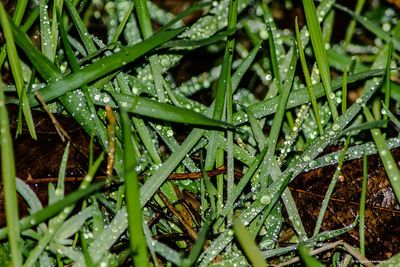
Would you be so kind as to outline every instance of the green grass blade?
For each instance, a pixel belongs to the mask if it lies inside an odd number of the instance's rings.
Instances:
[[[253,238],[246,228],[245,227],[240,221],[236,221],[233,225],[233,230],[234,228],[235,235],[240,245],[246,256],[249,260],[252,266],[259,267],[261,267],[268,266],[261,253]]]
[[[143,233],[142,224],[142,217],[137,176],[135,169],[136,161],[131,134],[131,125],[128,114],[123,110],[121,110],[121,116],[123,132],[124,146],[124,171],[125,191],[125,195],[128,217],[128,230],[130,237],[130,244],[132,252],[132,258],[136,266],[146,266],[148,261],[147,256],[146,240]]]
[[[371,129],[371,134],[373,138],[379,154],[392,187],[397,199],[400,200],[400,171],[398,167],[396,162],[387,146],[385,141],[384,136],[379,129]],[[364,107],[363,111],[366,118],[368,122],[374,121],[373,116],[368,108],[369,107]]]
[[[160,29],[159,31],[162,31],[168,29],[176,23],[184,18],[196,12],[200,11],[206,7],[211,5],[213,3],[210,1],[206,1],[204,2],[199,2],[192,5],[188,8],[176,16],[170,21],[161,28]]]
[[[281,90],[282,83],[281,85],[281,80],[278,63],[275,46],[275,43],[272,31],[269,25],[267,24],[268,39],[270,51],[270,55],[272,67],[273,72],[276,83],[278,88],[278,92],[281,93],[282,88]]]
[[[286,109],[287,103],[292,86],[294,78],[296,68],[297,60],[297,52],[294,50],[290,63],[289,70],[286,79],[279,96],[279,101],[275,115],[273,121],[271,128],[271,131],[268,138],[268,149],[263,161],[267,169],[267,170],[271,170],[271,167],[276,161],[271,160],[275,157],[275,151],[277,146],[278,140]],[[265,176],[261,181],[261,188],[265,188],[267,180]]]
[[[296,16],[295,25],[296,37],[299,54],[301,64],[308,91],[310,95],[310,99],[311,101],[314,114],[320,134],[323,134],[323,128],[321,122],[318,104],[315,96],[313,87],[310,74],[308,68],[304,52],[305,47],[303,47],[297,20]]]
[[[174,106],[170,104],[162,103],[149,99],[142,97],[135,96],[131,95],[126,95],[115,93],[111,93],[113,97],[117,102],[121,108],[123,108],[129,112],[144,116],[150,117],[162,120],[175,122],[179,123],[183,123],[213,127],[228,128],[232,128],[229,124],[209,118],[201,114],[194,111]]]
[[[6,216],[7,229],[9,229],[8,233],[8,237],[11,253],[11,261],[13,266],[22,266],[22,255],[20,249],[20,228],[18,222],[19,218],[18,209],[18,204],[16,188],[16,178],[14,157],[11,134],[10,133],[8,116],[4,100],[4,84],[0,80],[0,127],[1,135],[0,133],[1,147],[1,164],[4,199],[5,203],[4,204]],[[1,3],[0,2],[1,15],[2,19],[5,12]]]
[[[138,19],[139,25],[144,40],[150,38],[153,34],[152,24],[151,19],[148,8],[147,0],[134,0],[135,8]],[[159,64],[157,55],[153,55],[149,57],[150,66],[153,78],[153,82],[157,93],[157,97],[160,102],[165,102],[165,94],[164,89],[162,83],[162,69]]]
[[[381,27],[365,17],[362,16],[357,14],[346,7],[343,6],[335,3],[335,7],[353,17],[356,21],[362,25],[369,31],[386,42],[388,43],[393,42],[393,47],[398,51],[400,51],[400,40],[394,37],[392,38],[391,34],[389,32],[385,32]]]
[[[116,43],[118,40],[125,27],[128,20],[133,10],[134,6],[134,2],[132,2],[128,9],[126,11],[124,15],[120,24],[119,24],[115,34],[112,39],[111,43]]]
[[[97,50],[95,45],[92,39],[91,39],[90,35],[80,17],[79,14],[72,3],[71,0],[64,0],[67,8],[70,14],[72,20],[75,26],[84,45],[89,55],[90,54],[95,53]]]
[[[393,44],[391,41],[389,44],[389,48],[387,61],[386,66],[386,71],[385,90],[385,98],[384,103],[388,108],[390,105],[391,91],[391,72],[390,68],[392,56]],[[384,114],[384,120],[387,120],[388,115],[386,114]]]
[[[75,203],[81,199],[89,196],[97,192],[101,189],[105,187],[105,182],[99,182],[91,185],[84,189],[75,191],[75,192],[69,194],[64,198],[29,216],[22,218],[19,222],[19,226],[22,231],[28,229],[37,225],[51,218],[56,215],[65,208]],[[5,228],[0,229],[0,240],[5,238],[8,232],[6,227]]]
[[[114,54],[108,57],[100,59],[94,63],[87,66],[74,73],[68,75],[57,81],[51,83],[47,86],[39,90],[40,93],[46,102],[50,101],[80,87],[123,67],[124,66],[134,61],[159,45],[173,38],[180,33],[182,29],[166,31],[154,35],[146,40],[131,47],[125,48],[121,51]],[[38,104],[32,95],[30,98],[31,103]],[[40,65],[42,63],[36,61],[31,63]],[[32,61],[37,58],[31,58]]]
[[[334,100],[334,95],[332,91],[331,84],[331,79],[328,61],[325,48],[325,44],[323,40],[321,30],[315,8],[313,0],[303,0],[304,9],[310,36],[311,40],[319,70],[322,81],[324,86],[325,92],[334,121],[337,121],[338,117],[339,117]]]
[[[7,54],[11,69],[12,74],[16,85],[18,96],[21,102],[23,112],[30,134],[33,139],[37,139],[36,133],[33,120],[24,86],[21,64],[15,45],[12,30],[8,16],[2,4],[0,2],[0,20],[3,32],[6,42],[6,46]],[[20,134],[22,131],[22,125],[20,122],[17,130],[17,134]]]
[[[367,156],[368,155],[364,154],[363,159],[363,175],[362,190],[360,200],[360,214],[359,231],[360,249],[360,253],[365,256],[365,211],[366,199],[367,189],[368,169],[368,165]]]
[[[249,107],[256,117],[256,118],[260,118],[272,114],[276,112],[276,108],[279,101],[279,97],[274,97],[274,98],[265,100],[251,105]],[[310,96],[307,89],[299,89],[301,90],[292,91],[290,95],[288,100],[287,109],[295,107],[306,103],[310,101]],[[375,69],[373,70],[354,74],[348,76],[347,83],[350,84],[354,82],[385,74],[385,70],[381,69]],[[239,111],[234,114],[234,125],[238,125],[248,121],[248,119],[244,111]],[[322,84],[318,84],[314,86],[314,91],[316,98],[324,97],[324,90]],[[333,81],[332,86],[334,90],[340,89],[342,87],[343,79],[342,77]]]
[[[352,19],[349,24],[346,31],[345,37],[345,41],[344,46],[347,47],[350,43],[355,31],[356,23],[357,22],[353,19]],[[357,0],[357,3],[355,8],[355,12],[356,14],[360,14],[366,1],[364,0]]]
[[[341,168],[343,164],[350,141],[351,136],[350,134],[347,138],[341,153],[337,168],[336,169],[331,181],[329,185],[323,201],[322,200],[322,204],[317,220],[316,225],[314,229],[313,237],[317,236],[320,230],[325,213],[328,207],[329,201],[333,193],[333,191],[335,187],[339,176],[341,172]]]
[[[308,267],[320,267],[325,266],[318,261],[310,255],[308,253],[307,248],[303,245],[299,245],[298,250],[298,252],[300,256],[300,258],[304,265]]]
[[[52,42],[52,34],[50,18],[49,18],[47,1],[45,0],[40,0],[39,5],[40,27],[41,44],[41,48],[42,54],[48,58],[51,62],[54,62],[55,56],[56,46],[57,45]]]
[[[213,115],[213,119],[218,120],[222,120],[225,105],[226,93],[228,89],[228,81],[230,80],[233,57],[235,42],[235,36],[231,35],[226,43],[222,65],[220,74],[215,95],[215,101]],[[205,166],[205,170],[208,171],[212,169],[215,163],[216,156],[218,147],[219,146],[217,142],[219,133],[217,131],[213,131],[210,133],[209,146],[207,152]],[[230,0],[229,4],[228,17],[228,32],[233,33],[236,31],[237,13],[237,0]]]
[[[385,103],[382,102],[382,105],[385,112],[388,116],[391,121],[398,127],[400,128],[400,122],[395,116],[388,108]]]

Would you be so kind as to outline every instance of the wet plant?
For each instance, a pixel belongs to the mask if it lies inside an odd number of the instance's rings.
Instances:
[[[255,0],[187,1],[185,8],[173,1],[124,0],[102,1],[71,0],[37,1],[19,0],[9,12],[0,3],[0,22],[4,41],[1,45],[0,118],[2,185],[6,221],[0,231],[0,262],[17,266],[214,266],[265,266],[269,263],[287,265],[301,263],[312,266],[362,263],[371,267],[371,260],[385,261],[382,265],[399,262],[398,250],[376,255],[367,240],[369,202],[367,157],[378,155],[385,171],[392,212],[398,212],[400,191],[398,159],[392,151],[400,146],[398,112],[400,106],[399,63],[400,42],[399,5],[382,1],[358,1],[356,7],[345,7],[332,0],[275,1]],[[46,111],[65,145],[57,179],[48,185],[46,205],[29,181],[17,177],[10,128],[15,134],[16,142],[23,142],[23,132],[29,132],[30,138],[37,139],[34,111]],[[341,179],[342,169],[349,161],[364,158],[357,200],[358,209],[338,228],[329,228],[329,205],[336,202],[335,189]],[[305,173],[317,169],[322,170],[332,165],[336,170],[329,180],[326,191],[320,192],[319,207],[312,228],[307,224],[292,184],[300,181]],[[70,148],[80,146],[54,117],[72,117],[91,140],[87,172],[68,194],[65,189],[69,185],[66,177]],[[18,127],[11,126],[7,109],[18,106]],[[356,232],[360,240],[355,243],[340,241],[351,231]],[[343,20],[350,25],[345,33],[338,30]],[[27,206],[27,215],[21,218],[17,210]],[[282,19],[281,14],[294,19]]]

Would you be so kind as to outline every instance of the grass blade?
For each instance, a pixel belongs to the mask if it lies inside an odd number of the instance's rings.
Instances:
[[[128,230],[130,237],[130,243],[132,256],[135,266],[146,266],[148,261],[147,258],[147,253],[146,240],[143,233],[142,224],[142,215],[139,194],[137,175],[135,170],[136,160],[133,144],[131,137],[131,125],[127,112],[121,109],[121,115],[124,143],[124,171],[125,191],[125,195],[128,217]]]
[[[20,249],[20,228],[18,222],[19,218],[18,209],[18,204],[16,188],[16,180],[14,156],[12,142],[9,126],[9,121],[4,99],[4,84],[0,80],[0,124],[1,156],[1,160],[3,189],[5,205],[4,203],[5,208],[8,237],[11,253],[11,261],[13,266],[22,266],[22,255]],[[0,8],[2,13],[1,18],[5,13],[2,5],[0,2]]]
[[[142,97],[135,96],[131,95],[126,95],[115,93],[110,92],[119,104],[120,107],[128,111],[139,115],[146,116],[162,120],[175,122],[179,123],[183,123],[213,127],[228,128],[232,128],[229,124],[209,118],[199,113],[186,109],[174,106],[174,105],[159,102]]]
[[[300,59],[301,64],[308,91],[310,95],[310,98],[315,118],[320,134],[323,134],[323,128],[321,122],[318,104],[315,96],[313,87],[310,74],[308,68],[304,52],[304,48],[302,42],[298,25],[297,18],[297,16],[295,22],[295,27],[297,43]]]
[[[182,32],[182,28],[176,30],[166,31],[156,34],[144,41],[131,47],[126,48],[108,57],[100,59],[94,63],[83,68],[56,81],[52,82],[47,86],[39,90],[39,92],[46,102],[50,101],[63,95],[68,92],[76,89],[121,68],[127,64],[132,62],[159,45],[173,38],[177,35]],[[54,65],[49,64],[47,60],[43,60],[43,56],[31,45],[24,44],[26,41],[27,36],[17,28],[13,26],[13,33],[20,36],[17,40],[17,45],[24,50],[26,54],[34,65],[38,67],[38,72],[42,65],[46,66],[45,78],[54,77],[58,77],[59,73]],[[30,95],[30,101],[34,104],[38,104],[33,95]]]
[[[360,200],[360,214],[359,231],[360,249],[360,253],[365,256],[365,214],[366,196],[367,192],[368,166],[367,156],[364,152],[363,161],[363,175],[362,190]]]
[[[236,237],[239,242],[239,243],[245,254],[249,260],[252,266],[258,267],[262,267],[267,266],[267,264],[262,255],[252,236],[245,227],[240,221],[236,221],[233,225],[234,232]]]
[[[379,154],[392,187],[398,201],[400,201],[400,171],[390,151],[387,146],[385,141],[384,136],[379,129],[370,129],[371,133]],[[366,118],[369,123],[375,120],[368,107],[364,107],[363,111]]]
[[[23,78],[21,65],[19,57],[15,46],[13,37],[12,30],[8,16],[2,4],[0,2],[0,20],[6,42],[6,47],[8,59],[10,64],[13,77],[16,85],[18,96],[22,104],[21,104],[23,112],[30,134],[33,139],[37,139],[36,133],[32,116],[27,96],[25,91]],[[17,131],[17,135],[18,134],[22,133],[22,125],[20,120],[19,122]]]
[[[315,8],[313,0],[303,0],[304,9],[310,36],[320,74],[324,87],[326,96],[328,101],[331,113],[334,121],[338,121],[337,120],[339,116],[334,101],[335,96],[332,91],[331,84],[331,79],[328,60],[327,57],[324,42],[322,36],[321,30]]]

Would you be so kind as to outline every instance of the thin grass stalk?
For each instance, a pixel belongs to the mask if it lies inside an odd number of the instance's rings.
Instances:
[[[20,243],[21,239],[20,234],[18,206],[16,187],[16,178],[14,156],[12,141],[9,126],[9,121],[6,106],[5,107],[4,85],[2,81],[0,81],[0,123],[1,157],[2,177],[6,220],[8,232],[8,238],[11,254],[11,260],[12,266],[22,266],[22,253],[20,249]],[[4,11],[2,4],[0,2],[0,8]]]
[[[354,34],[356,25],[356,20],[353,18],[348,25],[347,28],[346,32],[345,37],[344,47],[347,48],[351,42],[351,40]],[[360,14],[366,1],[364,0],[357,0],[355,11],[356,14]]]
[[[368,169],[368,163],[367,156],[364,152],[363,159],[363,175],[362,190],[360,200],[360,211],[359,232],[360,248],[360,252],[364,257],[365,255],[365,213],[366,197],[367,189]]]
[[[390,68],[392,55],[393,47],[393,42],[389,42],[389,48],[387,62],[386,66],[385,87],[385,97],[384,104],[388,107],[390,106],[391,90],[391,72]],[[387,114],[384,114],[384,120],[387,120],[388,116]]]
[[[348,75],[347,70],[347,66],[345,66],[343,74],[342,92],[342,100],[341,107],[342,115],[347,109],[347,77]]]
[[[339,176],[341,172],[341,168],[343,164],[350,141],[351,137],[351,135],[349,135],[346,140],[340,156],[339,162],[328,188],[323,201],[322,204],[316,224],[313,235],[313,237],[317,236],[320,230],[325,213],[328,207],[329,201],[333,193],[333,191],[335,187]]]

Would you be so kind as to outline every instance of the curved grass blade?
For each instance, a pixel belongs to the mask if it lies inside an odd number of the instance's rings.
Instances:
[[[400,128],[400,122],[395,116],[388,108],[385,104],[386,103],[382,102],[382,105],[385,112],[389,118],[396,126]]]
[[[254,104],[248,107],[254,114],[258,118],[259,118],[275,113],[279,100],[279,96],[271,99],[264,100]],[[287,109],[295,107],[301,105],[310,101],[310,97],[308,92],[306,88],[294,91],[291,92],[288,100]],[[372,77],[383,75],[386,71],[383,69],[377,69],[369,71],[354,74],[348,76],[347,81],[348,84],[352,83]],[[234,125],[238,125],[247,122],[248,119],[244,111],[239,111],[234,114]],[[314,86],[314,91],[316,98],[324,97],[324,92],[323,85],[320,83]],[[333,90],[337,90],[341,88],[343,80],[343,76],[333,81],[332,86]]]
[[[37,244],[35,248],[31,250],[27,259],[24,264],[24,267],[32,267],[53,238],[54,238],[64,223],[75,207],[75,202],[74,204],[64,207],[60,213],[58,213],[56,217],[49,222],[49,226],[47,230],[40,239]],[[80,185],[78,190],[82,190],[88,187],[93,179],[95,174],[103,159],[103,153],[100,156],[90,168],[88,173],[82,181]],[[71,223],[75,219],[71,218],[67,224],[71,224],[63,230],[69,230],[69,226],[74,227]],[[74,216],[76,217],[79,224],[79,220],[85,217],[82,213],[82,216]],[[92,213],[90,208],[90,217]]]
[[[6,40],[6,46],[7,54],[11,69],[12,74],[16,85],[18,96],[22,104],[22,108],[23,112],[30,134],[33,139],[37,139],[36,133],[32,116],[26,92],[25,91],[23,78],[21,65],[19,57],[16,49],[12,32],[11,24],[7,14],[2,4],[0,2],[0,20],[5,40]],[[17,135],[22,133],[22,124],[19,120],[17,131]]]
[[[187,154],[198,142],[205,132],[203,129],[194,129],[180,146],[176,150],[164,163],[146,182],[140,189],[140,198],[142,208],[147,203],[164,182],[169,174],[180,164],[183,158],[187,156]],[[102,255],[106,251],[115,243],[119,236],[118,234],[124,232],[127,226],[126,215],[127,217],[126,209],[122,208],[108,227],[99,237],[95,239],[92,246],[93,248],[91,255],[94,256],[94,253]],[[256,46],[242,63],[232,77],[232,88],[235,92],[240,81],[253,61],[260,47]],[[160,249],[159,253],[167,251],[168,247],[163,247],[162,242],[153,247],[156,249]],[[213,103],[207,111],[206,115],[211,116],[213,108]],[[170,262],[176,261],[177,257],[172,257]],[[168,256],[171,253],[164,253]]]
[[[395,36],[392,37],[390,33],[386,32],[379,26],[368,19],[367,18],[357,14],[346,7],[343,6],[339,4],[335,4],[334,6],[340,10],[348,14],[353,17],[356,21],[362,25],[368,30],[375,35],[383,40],[388,43],[393,42],[393,47],[398,51],[400,51],[400,40],[394,37]]]
[[[61,200],[56,202],[37,212],[29,216],[23,218],[18,222],[19,226],[22,231],[28,229],[37,225],[51,218],[56,215],[66,207],[71,205],[83,198],[85,198],[97,192],[105,187],[105,182],[100,182],[93,184],[84,189],[76,191],[68,195]],[[2,228],[0,231],[0,240],[5,238],[8,232],[7,228]]]
[[[212,2],[210,1],[206,1],[204,2],[200,2],[192,5],[188,8],[176,16],[170,21],[161,28],[160,29],[159,31],[161,31],[165,30],[169,28],[179,21],[195,12],[199,11],[206,7],[211,5]]]
[[[14,156],[11,134],[10,133],[8,116],[4,100],[4,84],[0,80],[0,120],[1,162],[2,176],[4,199],[5,204],[4,205],[6,217],[8,239],[11,252],[11,261],[13,266],[22,266],[22,255],[20,249],[20,228],[18,222],[19,218],[18,209],[18,204],[16,186],[16,178]],[[2,12],[1,17],[5,14],[2,4],[0,2],[0,7]]]
[[[180,40],[167,42],[167,43],[161,46],[157,49],[172,48],[176,48],[195,47],[206,46],[217,42],[230,35],[228,31],[221,31],[223,32],[219,32],[212,36],[208,38],[201,40]]]
[[[168,121],[198,125],[213,127],[228,128],[232,129],[232,126],[224,122],[219,121],[211,119],[199,113],[186,109],[174,106],[170,104],[164,103],[159,102],[142,97],[131,95],[127,95],[116,93],[110,92],[113,97],[119,104],[119,106],[129,112],[144,116],[151,117],[157,119]]]
[[[125,48],[121,51],[114,54],[108,57],[100,59],[94,63],[84,67],[78,71],[52,82],[47,86],[38,90],[46,102],[59,97],[70,91],[80,88],[82,85],[87,84],[112,72],[121,68],[127,64],[132,62],[159,45],[173,38],[184,30],[182,29],[178,29],[176,30],[166,31],[156,34],[142,42],[131,47]],[[19,37],[17,44],[23,49],[33,64],[39,66],[43,65],[46,67],[46,71],[41,71],[45,73],[45,78],[54,77],[59,77],[60,74],[55,66],[51,64],[46,60],[43,62],[43,55],[31,45],[25,45],[27,36],[16,27],[12,27],[13,33]],[[38,104],[33,95],[30,95],[30,100],[32,104],[36,105]]]

